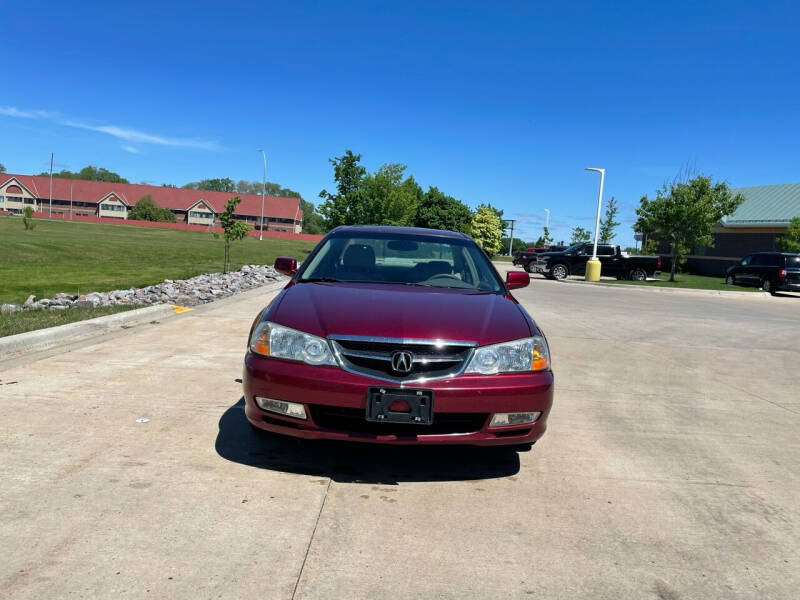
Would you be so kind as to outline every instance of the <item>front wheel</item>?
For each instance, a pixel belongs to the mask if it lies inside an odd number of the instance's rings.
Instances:
[[[526,272],[531,273],[533,272],[530,262],[527,262],[523,267]]]
[[[566,265],[560,263],[552,266],[551,271],[552,277],[557,280],[563,280],[569,275],[569,271]]]
[[[769,279],[764,279],[761,286],[764,292],[770,293],[771,295],[775,295],[775,291],[774,287]]]
[[[736,285],[735,277],[732,275],[727,275],[725,281],[726,285]]]
[[[634,281],[644,281],[647,279],[647,275],[645,271],[640,268],[635,268],[630,273],[630,279]]]

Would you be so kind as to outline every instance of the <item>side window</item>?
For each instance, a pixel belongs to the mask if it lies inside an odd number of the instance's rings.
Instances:
[[[603,245],[598,247],[598,256],[611,256],[615,255],[615,246]]]
[[[579,254],[583,256],[592,256],[593,252],[593,246],[591,245],[587,245],[580,250]]]
[[[752,258],[752,256],[745,256],[741,261],[740,266],[747,266],[749,265]]]
[[[761,254],[753,255],[750,265],[753,266],[763,266],[768,264],[768,255]]]

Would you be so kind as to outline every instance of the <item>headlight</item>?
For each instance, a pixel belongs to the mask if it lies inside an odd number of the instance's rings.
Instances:
[[[550,368],[549,350],[545,340],[541,335],[518,340],[481,347],[476,350],[465,372],[470,373],[477,373],[486,375],[507,372],[542,371]]]
[[[314,365],[337,365],[327,340],[267,321],[259,323],[254,329],[250,341],[249,347],[252,352],[260,355],[299,361]]]

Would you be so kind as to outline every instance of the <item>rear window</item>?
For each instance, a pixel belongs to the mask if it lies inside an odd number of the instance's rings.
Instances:
[[[800,268],[800,255],[794,255],[790,256],[786,256],[786,268]]]

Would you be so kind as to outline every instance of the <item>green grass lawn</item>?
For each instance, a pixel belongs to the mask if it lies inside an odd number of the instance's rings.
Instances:
[[[18,334],[39,329],[61,325],[73,322],[112,314],[141,307],[137,306],[109,306],[92,308],[84,307],[78,307],[61,310],[53,310],[41,309],[20,311],[9,314],[0,314],[0,337]]]
[[[658,281],[647,281],[643,282],[635,281],[631,281],[603,280],[603,283],[612,283],[626,285],[651,286],[680,288],[714,290],[727,291],[748,291],[755,292],[760,290],[755,287],[732,286],[725,284],[724,278],[720,277],[714,277],[686,274],[676,274],[675,278],[675,282],[669,282],[669,273],[662,273],[657,277]]]
[[[213,237],[211,233],[165,229],[37,219],[34,231],[25,231],[20,217],[0,216],[0,303],[22,303],[30,293],[42,298],[61,292],[76,294],[150,285],[168,279],[184,279],[203,273],[222,271],[223,241]],[[245,264],[271,264],[277,256],[293,256],[302,260],[314,246],[314,242],[267,238],[260,242],[256,237],[249,237],[231,245],[231,265],[234,270]]]

